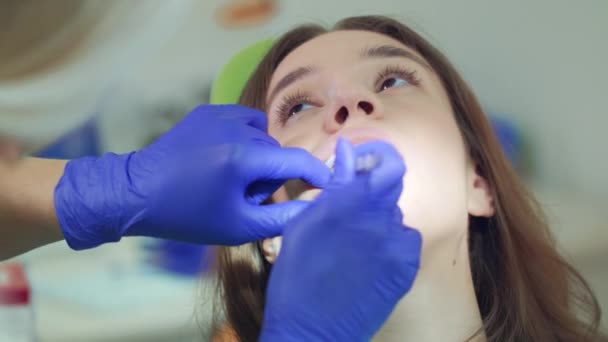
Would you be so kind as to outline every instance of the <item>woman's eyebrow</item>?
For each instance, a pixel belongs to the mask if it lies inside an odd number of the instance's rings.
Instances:
[[[274,98],[280,92],[291,84],[317,71],[316,69],[310,66],[306,67],[300,67],[292,71],[286,75],[279,81],[270,94],[269,99],[267,103],[267,107],[271,104]]]
[[[431,69],[427,62],[423,59],[414,53],[402,48],[396,46],[390,45],[381,45],[377,46],[366,48],[361,51],[361,58],[385,58],[400,57],[412,60],[413,61],[428,69]]]

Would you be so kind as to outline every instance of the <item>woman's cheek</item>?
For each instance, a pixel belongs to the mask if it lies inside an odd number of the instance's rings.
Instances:
[[[404,224],[413,228],[419,229],[425,238],[432,241],[438,239],[447,234],[452,234],[454,229],[461,229],[460,227],[466,224],[466,183],[464,159],[456,148],[451,149],[436,144],[420,142],[420,144],[409,143],[407,149],[402,149],[407,171],[403,179],[403,190],[398,203],[403,213]]]

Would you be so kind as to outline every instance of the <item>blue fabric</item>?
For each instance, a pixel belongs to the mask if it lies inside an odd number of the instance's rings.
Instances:
[[[98,155],[100,151],[99,135],[96,117],[94,117],[79,127],[67,133],[49,145],[34,154],[35,157],[58,159],[71,159],[85,156]]]
[[[161,239],[150,239],[145,241],[144,247],[149,256],[146,261],[155,266],[172,274],[183,276],[198,276],[209,268],[209,261],[206,257],[207,247],[203,245],[194,244]]]
[[[491,115],[490,120],[495,133],[504,152],[511,163],[516,169],[520,168],[521,148],[521,136],[516,126],[507,120],[496,115]]]

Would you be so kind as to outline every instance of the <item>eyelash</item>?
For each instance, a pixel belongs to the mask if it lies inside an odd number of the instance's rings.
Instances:
[[[416,70],[406,68],[400,65],[390,65],[379,71],[376,77],[375,88],[378,92],[383,91],[380,88],[387,79],[391,77],[398,77],[402,78],[412,85],[417,87],[420,83],[420,79],[416,76]],[[287,121],[291,116],[291,112],[296,105],[304,103],[313,103],[312,97],[309,93],[302,91],[296,91],[295,93],[285,96],[277,107],[277,115],[278,121],[281,125],[285,125]]]
[[[301,103],[313,103],[312,97],[308,93],[301,91],[296,91],[295,93],[285,96],[277,108],[277,117],[280,124],[284,125],[291,116],[291,112],[295,106]]]
[[[375,82],[377,91],[382,91],[378,88],[389,78],[394,77],[399,77],[404,79],[410,84],[417,87],[420,83],[420,79],[416,76],[416,70],[406,68],[400,65],[388,65],[377,74],[376,83]]]

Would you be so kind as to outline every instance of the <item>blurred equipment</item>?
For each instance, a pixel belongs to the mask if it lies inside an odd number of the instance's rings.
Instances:
[[[169,38],[180,24],[180,18],[190,7],[191,1],[169,2],[156,0],[144,1],[85,1],[61,0],[50,2],[28,0],[3,2],[0,18],[0,137],[18,142],[25,153],[41,148],[67,132],[87,122],[113,95],[113,90],[129,72]]]
[[[243,28],[262,24],[268,21],[271,17],[275,15],[277,11],[277,4],[278,0],[232,0],[226,5],[220,8],[217,14],[217,19],[220,25],[227,28]]]
[[[208,263],[206,257],[208,248],[203,245],[193,244],[169,240],[151,239],[144,239],[144,250],[147,252],[146,261],[152,265],[173,275],[189,277],[198,277],[208,269]]]
[[[30,342],[35,341],[35,325],[33,311],[30,300],[30,287],[23,268],[21,264],[17,263],[0,263],[0,341],[23,342]]]
[[[97,120],[93,118],[80,127],[73,130],[62,136],[50,145],[47,146],[35,154],[35,156],[44,158],[71,159],[86,156],[98,155],[100,153],[99,136],[97,125]]]
[[[508,120],[506,115],[491,114],[490,119],[496,135],[506,155],[516,170],[521,171],[523,166],[522,155],[522,151],[521,135],[519,130],[515,124],[512,121]]]

